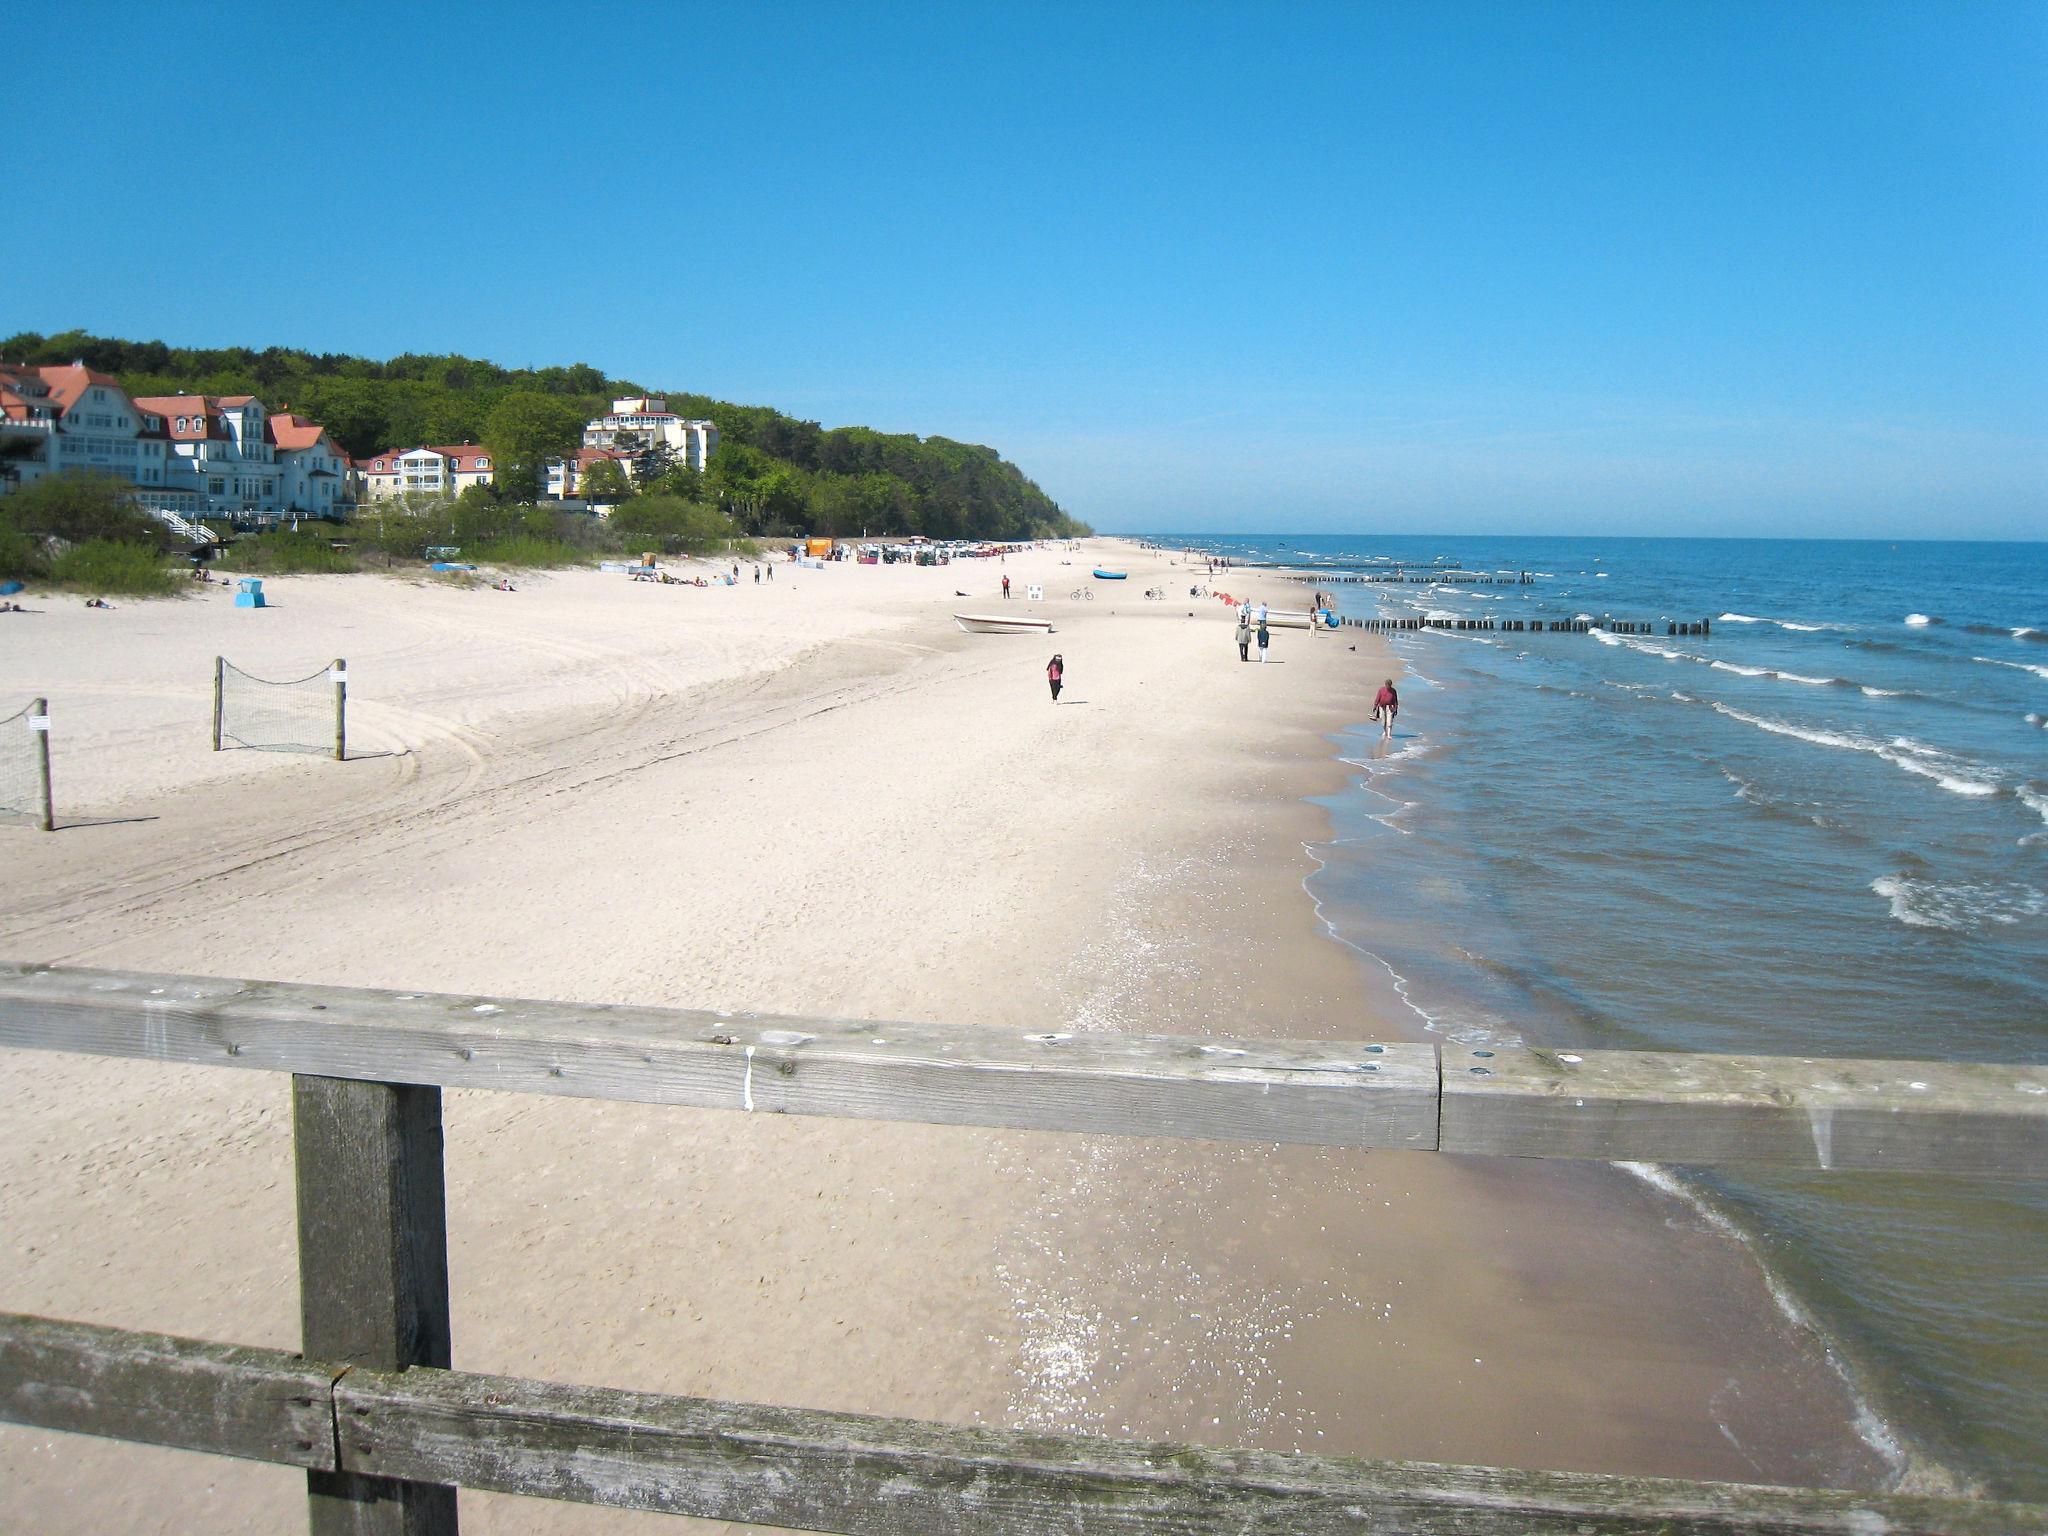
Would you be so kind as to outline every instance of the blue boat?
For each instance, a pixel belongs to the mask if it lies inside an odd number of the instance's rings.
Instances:
[[[1128,572],[1108,570],[1101,568],[1094,568],[1093,573],[1095,578],[1105,580],[1126,580]]]

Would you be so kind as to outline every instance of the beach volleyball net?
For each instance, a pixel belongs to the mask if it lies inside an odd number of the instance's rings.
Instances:
[[[52,829],[48,749],[49,719],[46,700],[39,698],[0,718],[0,821],[30,821],[47,831]]]
[[[346,670],[341,660],[302,678],[283,681],[261,678],[217,657],[216,661],[213,734],[215,751],[232,746],[259,750],[345,756]]]

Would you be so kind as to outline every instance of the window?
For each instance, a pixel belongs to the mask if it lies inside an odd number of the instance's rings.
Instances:
[[[479,458],[475,461],[477,470],[485,470],[489,469],[490,465],[488,458]]]

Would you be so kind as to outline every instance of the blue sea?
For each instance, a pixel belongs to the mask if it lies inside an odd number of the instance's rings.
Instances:
[[[1332,805],[1337,831],[1314,887],[1338,933],[1362,949],[1417,1025],[1452,1039],[1679,1050],[2048,1063],[2048,544],[1611,539],[1156,535],[1158,542],[1339,575],[1390,560],[1534,577],[1529,585],[1330,585],[1344,614],[1650,621],[1654,634],[1396,634],[1403,708],[1391,750],[1363,723],[1340,744],[1360,776]],[[2048,1189],[2016,1181],[1686,1173],[1684,1187],[1745,1233],[1785,1301],[1817,1322],[1864,1399],[1898,1435],[2003,1496],[2048,1499]],[[1667,637],[1666,622],[1703,620],[1711,636]]]

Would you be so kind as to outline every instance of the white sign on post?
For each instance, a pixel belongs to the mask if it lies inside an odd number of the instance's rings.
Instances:
[[[1027,588],[1027,600],[1034,602],[1043,601],[1043,586],[1039,584],[1030,584]]]
[[[347,682],[347,673],[345,668],[339,667],[331,667],[329,673],[330,681],[338,684]]]
[[[30,732],[43,732],[47,733],[50,729],[50,717],[46,715],[32,715],[27,718]]]

